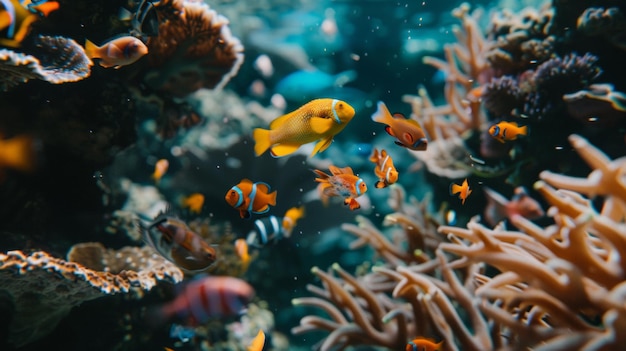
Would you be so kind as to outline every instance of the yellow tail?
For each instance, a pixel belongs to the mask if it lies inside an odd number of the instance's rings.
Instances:
[[[269,196],[268,203],[270,205],[275,206],[276,204],[277,191],[275,191],[267,195]]]
[[[35,142],[31,136],[17,136],[10,139],[0,141],[0,165],[24,172],[32,171],[35,168],[36,148]]]
[[[523,126],[519,128],[520,135],[521,134],[526,136],[527,134],[528,136],[528,126]]]
[[[92,42],[91,41],[87,39],[84,46],[86,55],[91,59],[96,58],[100,58],[99,51],[100,48]]]
[[[463,186],[452,183],[450,186],[450,195],[454,195],[461,192],[462,191],[462,187]]]
[[[254,146],[256,156],[259,156],[269,149],[271,145],[270,136],[270,130],[263,129],[259,128],[253,129],[253,138],[255,142],[255,148]]]

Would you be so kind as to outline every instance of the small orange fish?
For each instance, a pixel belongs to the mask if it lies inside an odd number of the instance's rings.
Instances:
[[[249,254],[249,248],[247,243],[245,239],[241,238],[240,238],[235,241],[234,245],[235,247],[235,251],[242,261],[242,264],[244,271],[248,269],[247,268],[251,260],[251,258]]]
[[[355,210],[360,208],[360,204],[354,199],[367,191],[367,185],[363,180],[355,175],[350,167],[340,168],[330,165],[329,169],[332,174],[331,176],[319,170],[312,170],[320,177],[315,179],[315,181],[320,183],[319,187],[322,198],[336,196],[345,197],[344,204],[349,205],[350,210]]]
[[[293,229],[296,225],[298,220],[303,217],[305,213],[304,206],[298,207],[293,207],[287,210],[283,218],[282,222],[282,226],[284,237],[289,237]]]
[[[450,195],[460,194],[459,195],[459,197],[462,201],[463,205],[465,201],[472,191],[469,187],[468,183],[467,178],[466,178],[461,185],[460,185],[453,183],[450,186]]]
[[[406,346],[405,351],[438,351],[443,343],[442,341],[436,344],[434,340],[420,337],[418,337],[409,342]]]
[[[239,210],[241,218],[250,218],[252,213],[257,214],[262,214],[269,211],[269,205],[274,206],[276,203],[276,191],[269,193],[270,187],[267,183],[261,182],[254,183],[248,179],[243,179],[240,183],[232,187],[226,194],[225,198],[228,204],[238,210]]]
[[[27,135],[19,135],[6,139],[0,139],[0,169],[6,168],[16,170],[22,172],[31,172],[36,168],[38,143],[36,139]]]
[[[202,207],[205,199],[204,195],[200,193],[194,193],[186,197],[182,200],[182,206],[188,208],[191,212],[199,214],[202,210]]]
[[[200,271],[204,270],[213,264],[217,257],[217,253],[215,249],[203,240],[201,236],[193,231],[182,221],[171,214],[169,207],[165,212],[161,212],[150,224],[146,226],[140,221],[136,222],[145,242],[165,258],[180,267],[188,271]]]
[[[59,8],[59,3],[55,1],[45,1],[45,0],[33,2],[29,0],[1,0],[0,5],[3,5],[0,9],[0,31],[6,30],[4,38],[0,38],[0,44],[12,47],[18,47],[29,32],[32,24],[42,17],[46,17],[52,12]]]
[[[354,108],[345,102],[340,100],[327,98],[313,100],[294,111],[277,118],[270,123],[270,130],[258,128],[254,129],[253,136],[255,143],[255,154],[259,156],[269,149],[273,157],[282,157],[293,153],[302,145],[316,141],[317,142],[310,156],[323,151],[330,146],[335,135],[342,131],[354,116],[355,112]]]
[[[257,335],[252,341],[250,345],[248,346],[247,351],[262,351],[265,343],[265,335],[262,329],[260,329]]]
[[[378,149],[374,148],[372,156],[370,157],[370,161],[376,164],[375,170],[375,174],[379,179],[374,186],[377,188],[383,188],[388,186],[397,182],[398,178],[398,172],[394,166],[392,158],[387,154],[386,150],[382,149],[379,154]]]
[[[505,141],[510,141],[515,140],[521,135],[525,136],[528,132],[527,126],[520,126],[515,122],[509,122],[503,121],[498,123],[491,126],[488,131],[490,135],[501,143],[505,143]]]
[[[87,56],[91,59],[100,59],[100,66],[107,68],[109,67],[113,67],[117,69],[123,66],[131,64],[135,62],[148,53],[148,47],[139,39],[132,36],[123,36],[107,42],[101,46],[97,46],[89,40],[86,40],[85,45],[85,51]]]
[[[155,164],[154,173],[153,171],[152,177],[155,181],[157,184],[167,171],[169,167],[169,161],[166,159],[159,159]]]
[[[414,150],[426,150],[428,143],[426,136],[420,125],[414,119],[408,119],[403,115],[399,113],[391,114],[383,102],[379,101],[377,110],[372,116],[372,120],[379,123],[385,124],[385,131],[390,135],[396,138],[395,144]]]

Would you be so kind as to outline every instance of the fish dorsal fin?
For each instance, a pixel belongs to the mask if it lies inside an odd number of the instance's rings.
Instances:
[[[239,182],[244,184],[248,184],[252,185],[253,183],[252,181],[246,178],[244,178]]]
[[[257,187],[257,190],[263,193],[268,194],[271,189],[270,185],[264,182],[258,182],[256,183]]]
[[[275,119],[270,123],[269,128],[271,129],[275,129],[279,127],[285,123],[286,121],[290,119],[290,118],[293,114],[293,112],[292,112],[279,117]]]
[[[347,174],[352,175],[354,174],[352,169],[349,167],[340,168],[335,166],[331,166],[333,165],[329,166],[329,169],[333,175],[343,174]]]
[[[394,112],[392,115],[393,118],[398,119],[407,119],[405,115],[403,114],[398,112]]]
[[[275,157],[282,157],[293,153],[297,151],[297,150],[300,146],[300,144],[279,144],[274,146],[270,149],[270,151],[272,156]]]
[[[317,134],[318,134],[322,135],[327,133],[332,127],[335,123],[334,123],[333,119],[328,118],[316,117],[312,117],[309,122],[310,124],[311,130]]]

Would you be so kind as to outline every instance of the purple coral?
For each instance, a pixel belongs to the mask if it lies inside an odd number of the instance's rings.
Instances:
[[[521,102],[522,95],[516,79],[513,77],[508,75],[494,78],[486,85],[483,95],[484,107],[490,112],[497,116],[509,115],[512,110]]]
[[[582,57],[573,52],[565,56],[552,58],[538,66],[533,77],[534,82],[537,86],[537,90],[553,96],[557,96],[560,98],[563,94],[579,90],[591,84],[603,71],[597,66],[598,58],[590,53],[585,53]]]

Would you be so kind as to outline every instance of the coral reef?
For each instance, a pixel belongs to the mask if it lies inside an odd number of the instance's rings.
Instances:
[[[369,243],[383,260],[361,277],[354,277],[336,265],[332,268],[339,276],[314,268],[324,287],[308,286],[317,297],[296,299],[293,304],[315,306],[327,312],[331,319],[313,315],[302,318],[300,326],[293,329],[294,334],[318,329],[331,332],[320,348],[363,344],[398,349],[412,337],[425,336],[444,341],[443,350],[479,350],[531,348],[539,350],[616,350],[625,342],[619,332],[626,320],[626,310],[623,303],[626,237],[624,229],[626,185],[623,181],[623,159],[611,160],[580,136],[572,135],[569,140],[580,155],[594,169],[585,179],[544,172],[535,187],[552,206],[549,212],[554,224],[542,227],[517,215],[511,220],[519,230],[506,230],[502,223],[491,230],[472,219],[465,228],[441,225],[434,229],[427,216],[414,216],[404,219],[412,224],[405,226],[403,240],[390,245],[384,234],[367,221],[359,219],[359,226],[345,225],[344,230],[359,237],[357,243]],[[387,217],[404,218],[410,205],[405,203]],[[432,241],[416,251],[410,243],[420,239]],[[603,198],[603,206],[597,212],[588,199]]]
[[[68,258],[78,260],[80,264],[56,258],[42,251],[26,254],[20,251],[10,251],[5,254],[0,254],[0,273],[2,281],[0,289],[9,295],[13,306],[12,321],[10,326],[8,342],[16,346],[21,346],[40,338],[51,332],[58,323],[74,307],[86,301],[114,294],[131,294],[140,298],[144,291],[150,291],[158,281],[180,282],[184,276],[178,268],[161,257],[156,255],[148,248],[125,248],[118,251],[106,250],[100,243],[77,244],[68,254]],[[93,268],[88,268],[81,263],[89,264]]]

